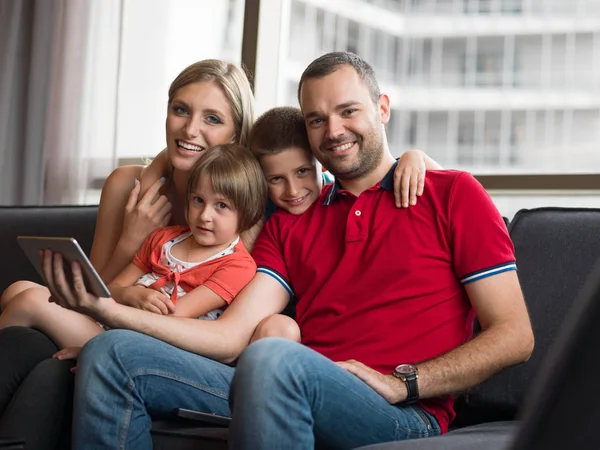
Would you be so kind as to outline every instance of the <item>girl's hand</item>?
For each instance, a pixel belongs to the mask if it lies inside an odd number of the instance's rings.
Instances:
[[[139,248],[147,237],[156,229],[168,225],[171,217],[171,204],[165,195],[159,195],[159,191],[165,181],[163,177],[152,184],[140,199],[138,199],[141,187],[141,183],[137,181],[131,192],[127,203],[125,207],[125,213],[121,240],[124,240],[127,244]]]
[[[81,351],[82,347],[76,346],[72,346],[70,347],[66,347],[60,350],[53,355],[53,358],[61,360],[73,359],[77,359]]]
[[[81,351],[82,347],[74,346],[66,347],[60,350],[53,355],[53,358],[61,360],[77,359]],[[71,374],[76,372],[76,365],[70,369]]]
[[[161,292],[141,286],[132,286],[123,290],[121,303],[134,308],[147,311],[158,314],[167,315],[175,312],[175,306],[169,297],[168,297]]]
[[[394,174],[394,190],[396,205],[399,208],[403,207],[407,208],[411,205],[415,205],[417,201],[417,196],[421,196],[423,192],[426,168],[425,155],[421,150],[411,150],[404,153],[400,158],[397,164]]]

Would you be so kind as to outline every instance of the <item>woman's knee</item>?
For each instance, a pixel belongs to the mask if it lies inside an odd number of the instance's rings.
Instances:
[[[32,282],[22,280],[24,281],[18,281],[12,284],[7,288],[5,290],[0,298],[0,308],[3,312],[8,304],[18,295],[22,292],[27,290],[33,288],[47,289],[40,285]]]
[[[279,337],[291,340],[296,342],[300,342],[301,335],[300,334],[300,330],[296,322],[290,317],[280,314],[274,314],[264,319],[257,327],[252,337],[251,342],[254,342],[260,339],[268,337]]]

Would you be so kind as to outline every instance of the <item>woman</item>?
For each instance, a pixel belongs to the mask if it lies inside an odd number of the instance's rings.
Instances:
[[[152,231],[161,226],[185,224],[184,212],[189,171],[203,150],[214,145],[233,142],[244,145],[254,117],[252,90],[245,73],[236,66],[217,60],[204,60],[189,66],[172,82],[169,92],[166,131],[167,148],[159,156],[154,167],[128,166],[118,168],[108,177],[102,191],[91,255],[91,260],[105,282],[109,282],[132,260],[135,253]],[[27,438],[27,449],[54,449],[59,442],[61,426],[69,422],[73,376],[68,372],[74,362],[52,359],[52,355],[59,350],[47,337],[38,331],[19,327],[0,329],[0,437]],[[13,299],[25,304],[29,296],[50,295],[45,287],[26,281],[19,281],[7,288],[0,301],[2,311],[10,307]],[[130,299],[132,307],[155,310],[154,306],[167,313],[166,305],[153,305],[150,299]],[[159,179],[166,161],[169,168],[166,178]]]

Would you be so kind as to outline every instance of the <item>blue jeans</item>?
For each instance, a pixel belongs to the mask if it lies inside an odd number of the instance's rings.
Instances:
[[[143,334],[126,330],[110,330],[99,335],[86,344],[78,360],[76,379],[73,422],[73,449],[151,449],[151,417],[171,416],[176,408],[185,408],[229,416],[228,395],[234,368],[207,358],[182,350]]]
[[[265,338],[251,345],[241,356],[234,378],[230,398],[233,419],[230,429],[230,448],[241,449],[311,449],[315,447],[340,448],[353,448],[369,444],[439,435],[440,430],[436,420],[418,406],[393,406],[358,378],[318,353],[304,346],[291,341],[277,338]]]
[[[440,434],[434,419],[418,407],[400,407],[391,405],[361,381],[321,355],[299,344],[284,339],[270,338],[253,343],[243,354],[238,365],[231,400],[235,414],[230,433],[230,446],[234,448],[270,449],[275,448],[313,448],[315,444],[341,448],[350,448],[372,443],[428,436]],[[127,330],[111,330],[97,336],[85,346],[79,358],[76,380],[73,431],[73,449],[151,449],[151,417],[169,416],[180,407],[230,416],[228,397],[234,371],[232,367],[174,347],[151,337]]]

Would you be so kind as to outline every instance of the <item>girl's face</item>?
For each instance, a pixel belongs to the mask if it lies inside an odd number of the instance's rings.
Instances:
[[[192,192],[188,206],[187,222],[197,244],[202,247],[214,247],[216,251],[227,246],[238,237],[238,213],[234,208],[232,203],[225,197],[219,194],[214,191],[209,176],[200,176],[199,181],[196,187]]]
[[[190,171],[201,153],[208,148],[220,144],[224,144],[232,142],[235,132],[235,127],[231,107],[225,95],[216,83],[209,81],[192,83],[177,90],[168,109],[166,124],[166,138],[169,158],[174,168],[186,172]]]

